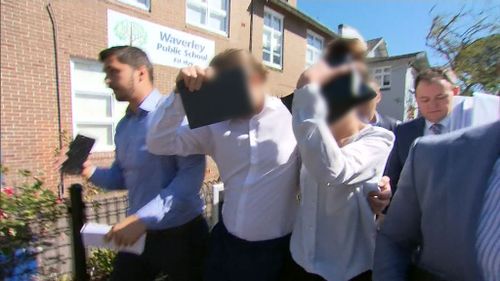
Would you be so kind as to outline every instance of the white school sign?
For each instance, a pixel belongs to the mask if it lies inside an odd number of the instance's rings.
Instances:
[[[197,36],[133,17],[112,10],[108,10],[108,46],[131,45],[143,49],[148,55],[152,63],[164,65],[179,68],[192,65],[207,66],[214,55],[215,48],[214,41]]]

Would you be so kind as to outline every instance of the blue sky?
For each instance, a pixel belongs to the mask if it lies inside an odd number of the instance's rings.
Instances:
[[[421,51],[427,51],[431,66],[442,63],[440,57],[430,49],[425,46],[425,38],[430,27],[433,17],[429,12],[434,5],[437,5],[433,13],[448,14],[457,12],[464,6],[477,10],[487,7],[490,9],[494,6],[498,8],[500,0],[375,0],[298,0],[298,8],[305,13],[319,21],[336,32],[338,24],[346,24],[357,28],[366,40],[383,36],[388,45],[389,55],[397,55]]]

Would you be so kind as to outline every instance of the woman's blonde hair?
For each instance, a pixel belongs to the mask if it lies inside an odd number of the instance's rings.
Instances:
[[[265,66],[258,60],[249,52],[247,50],[234,48],[229,48],[218,54],[212,59],[209,65],[215,69],[216,71],[220,71],[238,67],[244,68],[256,73],[264,80],[266,80],[268,72]]]

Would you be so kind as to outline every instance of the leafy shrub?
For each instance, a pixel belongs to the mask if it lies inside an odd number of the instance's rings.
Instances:
[[[40,251],[41,247],[47,245],[51,233],[51,229],[55,228],[58,219],[64,210],[64,205],[54,192],[44,187],[42,181],[36,177],[29,171],[25,170],[18,171],[22,178],[21,183],[13,186],[2,186],[0,192],[0,269],[0,277],[13,275],[15,269],[24,263],[22,259],[34,260],[36,253]],[[3,176],[8,170],[4,167],[0,167],[0,172]],[[15,273],[20,274],[17,270]]]

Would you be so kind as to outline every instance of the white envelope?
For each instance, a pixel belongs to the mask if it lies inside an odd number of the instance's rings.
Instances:
[[[83,242],[85,247],[94,248],[105,248],[117,251],[127,252],[139,255],[144,251],[146,234],[143,234],[133,245],[125,247],[121,247],[116,245],[113,241],[107,243],[104,239],[105,235],[109,232],[112,226],[104,224],[92,223],[87,223],[82,227],[81,231]]]

